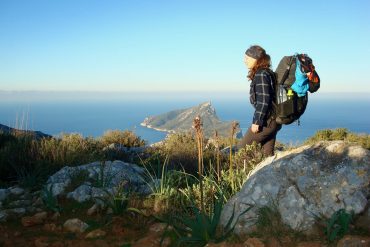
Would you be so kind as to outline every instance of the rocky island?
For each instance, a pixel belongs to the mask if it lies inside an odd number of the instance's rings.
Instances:
[[[200,116],[203,122],[204,133],[205,137],[212,137],[216,129],[220,137],[228,137],[230,136],[232,121],[221,121],[218,117],[215,109],[210,102],[206,102],[196,106],[184,109],[175,110],[155,116],[152,116],[145,118],[141,125],[145,127],[151,128],[160,131],[164,131],[169,133],[173,133],[191,131],[192,127],[193,120],[196,116]],[[239,138],[243,135],[239,127],[236,131],[237,138]]]

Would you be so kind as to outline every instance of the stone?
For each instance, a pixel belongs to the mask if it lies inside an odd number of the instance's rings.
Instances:
[[[257,238],[251,238],[247,239],[244,243],[244,246],[247,247],[265,247],[264,243],[259,239]]]
[[[43,229],[44,230],[49,232],[53,232],[61,230],[61,227],[59,227],[55,224],[53,223],[49,223],[51,224],[44,224]]]
[[[10,193],[14,195],[18,195],[17,196],[21,195],[26,191],[22,188],[18,187],[11,187],[13,188],[9,188]]]
[[[79,202],[83,202],[87,201],[91,199],[91,186],[90,186],[83,184],[74,190],[74,191],[67,194],[67,198],[71,199],[71,198]]]
[[[51,217],[51,220],[55,221],[59,219],[60,215],[60,213],[59,212],[55,212]]]
[[[337,247],[366,247],[370,246],[370,237],[360,236],[354,236],[346,235],[348,236],[344,236],[337,244]]]
[[[0,222],[6,222],[6,221],[8,217],[8,212],[7,214],[6,210],[2,210],[1,212],[0,210]]]
[[[37,247],[46,247],[50,246],[50,244],[47,238],[48,237],[39,237],[34,240],[34,245]]]
[[[100,229],[95,229],[97,230],[94,230],[88,233],[85,237],[87,239],[91,239],[103,237],[106,235],[106,232]]]
[[[31,205],[32,202],[29,200],[15,200],[17,201],[13,201],[9,203],[9,207],[15,208],[16,207],[23,207]]]
[[[21,217],[22,216],[26,213],[26,209],[24,208],[12,208],[14,209],[10,209],[7,211],[17,217]]]
[[[322,247],[325,245],[323,245],[319,242],[300,242],[302,243],[298,243],[297,247]]]
[[[0,189],[0,202],[6,199],[9,194],[10,193],[8,189]]]
[[[87,215],[91,216],[97,213],[100,207],[98,204],[94,204],[92,207],[87,210]]]
[[[370,175],[370,151],[355,144],[349,144],[342,141],[333,141],[329,142],[321,142],[311,145],[307,145],[283,152],[277,152],[275,156],[269,157],[256,166],[240,191],[229,200],[223,209],[221,217],[221,225],[225,226],[232,214],[235,204],[235,216],[233,221],[235,225],[234,232],[238,235],[244,235],[252,232],[255,218],[259,207],[268,206],[274,203],[282,217],[283,222],[292,228],[307,234],[313,231],[315,222],[315,215],[322,215],[330,219],[331,215],[340,209],[344,209],[348,212],[352,211],[357,215],[363,213],[367,206],[370,192],[367,188]],[[242,216],[238,217],[250,204],[255,206]]]
[[[149,231],[155,233],[162,233],[165,229],[167,225],[168,224],[162,223],[156,223],[154,224],[149,227]]]
[[[75,233],[82,233],[88,228],[88,224],[76,218],[72,219],[67,220],[62,227],[67,231]]]
[[[40,212],[42,213],[38,213],[30,217],[30,216],[23,217],[21,220],[23,226],[28,227],[36,225],[44,224],[43,223],[47,218],[48,215],[47,212]]]
[[[76,171],[85,171],[89,174],[87,180],[91,180],[100,175],[102,169],[103,169],[104,175],[109,184],[105,189],[110,190],[118,186],[123,182],[126,182],[126,187],[131,189],[136,192],[145,191],[149,190],[144,188],[149,187],[143,177],[145,170],[137,165],[115,160],[117,161],[106,161],[104,167],[101,166],[101,162],[95,162],[75,167],[64,167],[60,170],[48,178],[47,183],[48,188],[52,187],[53,195],[55,196],[62,195],[66,192],[66,188],[71,184],[71,178]],[[74,192],[68,193],[68,197],[73,198],[78,198],[79,201],[85,201],[91,198],[105,196],[107,194],[101,189],[92,187],[86,180],[82,186],[78,187]],[[91,190],[87,188],[90,186]]]

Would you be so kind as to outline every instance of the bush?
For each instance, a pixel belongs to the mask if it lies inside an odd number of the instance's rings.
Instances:
[[[100,141],[102,145],[107,146],[113,143],[120,144],[126,147],[138,147],[145,146],[145,141],[141,139],[141,138],[137,136],[131,131],[126,130],[122,131],[118,130],[107,130],[100,139]]]
[[[345,128],[337,128],[337,129],[330,130],[332,129],[326,129],[317,131],[314,136],[311,137],[305,141],[305,144],[310,144],[315,143],[319,141],[326,141],[341,140],[356,143],[362,146],[362,147],[370,150],[370,135],[366,134],[356,134],[352,132]]]
[[[192,133],[176,133],[171,135],[167,137],[163,144],[163,146],[159,148],[162,157],[168,157],[169,161],[169,165],[170,169],[177,169],[179,170],[183,168],[188,173],[194,174],[197,169],[198,155],[197,145],[195,137]],[[215,158],[213,149],[209,148],[204,150],[204,155],[203,153],[204,160],[204,164],[206,165]],[[203,146],[205,147],[208,140],[204,140]]]

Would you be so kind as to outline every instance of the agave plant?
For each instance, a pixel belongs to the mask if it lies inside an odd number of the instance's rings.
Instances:
[[[46,184],[41,191],[41,198],[43,203],[46,208],[47,209],[54,212],[61,212],[61,207],[56,196],[54,196],[53,191],[53,185],[47,186]]]
[[[246,210],[245,210],[235,218],[235,207],[233,210],[232,214],[225,227],[221,230],[219,226],[222,211],[224,203],[224,196],[219,194],[214,197],[214,200],[212,210],[208,212],[203,211],[195,206],[190,207],[190,218],[188,214],[181,216],[175,216],[171,222],[166,222],[174,227],[172,231],[177,235],[175,242],[178,246],[204,246],[210,242],[218,243],[223,241],[231,235],[240,216],[241,216],[248,212],[253,206],[249,205]],[[170,235],[169,231],[164,234]]]

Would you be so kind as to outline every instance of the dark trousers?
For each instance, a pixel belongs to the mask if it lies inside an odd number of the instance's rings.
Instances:
[[[244,148],[246,144],[247,145],[251,145],[254,142],[258,143],[256,144],[261,144],[263,151],[266,156],[270,156],[274,155],[274,149],[276,138],[277,133],[281,128],[282,127],[279,123],[278,125],[275,120],[271,120],[270,124],[266,127],[262,127],[262,131],[261,129],[258,133],[253,133],[250,128],[249,128],[247,132],[239,143],[237,148]]]

